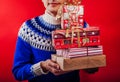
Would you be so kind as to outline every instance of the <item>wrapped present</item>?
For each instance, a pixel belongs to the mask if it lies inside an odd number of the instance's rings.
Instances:
[[[68,30],[63,30],[65,29],[61,30],[56,30],[52,32],[52,43],[55,49],[60,49],[75,48],[89,46],[99,46],[100,44],[100,31],[98,27],[88,27],[90,28],[85,28],[81,30],[82,29],[74,29],[74,33],[72,29]]]
[[[63,7],[63,10],[61,18],[61,23],[62,29],[69,29],[73,27],[81,27],[79,28],[83,27],[84,19],[83,14],[84,16],[84,6],[82,5],[63,5],[62,9]]]
[[[59,56],[61,56],[65,58],[73,58],[87,56],[95,55],[99,55],[103,54],[103,50],[102,46],[98,46],[96,47],[88,47],[74,48],[64,49],[60,49],[56,50],[56,54]]]
[[[59,56],[61,56],[65,58],[72,58],[84,56],[87,56],[87,48],[86,47],[83,47],[79,48],[74,48],[64,49],[60,49],[56,50],[56,54]]]
[[[60,68],[64,71],[76,70],[81,69],[94,68],[98,67],[102,67],[106,66],[106,55],[102,55],[104,54],[100,55],[88,56],[83,57],[71,58],[66,58],[56,55],[52,55],[52,60],[57,62],[60,66]]]

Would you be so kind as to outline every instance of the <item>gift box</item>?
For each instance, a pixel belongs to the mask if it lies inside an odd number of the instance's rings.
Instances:
[[[60,66],[60,68],[64,71],[76,70],[83,69],[91,68],[102,67],[106,66],[106,55],[102,55],[104,54],[100,55],[88,56],[83,57],[71,58],[66,58],[59,56],[55,55],[52,55],[52,60],[57,62]]]
[[[62,29],[60,30],[56,30],[52,32],[52,43],[55,49],[60,49],[75,48],[81,47],[92,46],[99,46],[100,44],[100,31],[98,27],[87,27],[89,28],[84,28],[70,29],[66,30]]]
[[[76,26],[80,28],[83,27],[84,21],[84,15],[83,17],[84,13],[84,6],[82,5],[73,5],[69,4],[71,5],[63,5],[63,7],[61,8],[63,8],[62,12],[61,21],[61,25],[62,29],[69,29],[73,27],[77,27]]]
[[[103,50],[102,46],[99,46],[95,47],[86,47],[74,48],[64,49],[60,49],[56,50],[56,54],[59,56],[61,56],[65,58],[73,58],[86,56],[99,55],[103,54]]]

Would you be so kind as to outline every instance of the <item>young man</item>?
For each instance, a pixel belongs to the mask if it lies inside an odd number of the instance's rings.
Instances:
[[[53,31],[56,29],[61,27],[61,20],[56,20],[56,16],[58,8],[67,0],[42,0],[46,9],[44,14],[40,16],[33,18],[24,22],[21,27],[19,31],[18,36],[16,48],[14,59],[14,64],[12,72],[17,80],[27,80],[30,82],[79,82],[79,70],[67,72],[62,71],[57,63],[51,60],[51,54],[55,54],[56,53],[52,45],[51,38],[52,38],[51,33]]]

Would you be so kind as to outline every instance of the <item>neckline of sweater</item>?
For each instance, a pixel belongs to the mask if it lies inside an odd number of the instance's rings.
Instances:
[[[56,17],[53,16],[49,14],[45,11],[45,14],[42,15],[43,20],[48,23],[51,24],[56,25],[60,25],[61,23],[61,19],[58,19],[57,21]]]

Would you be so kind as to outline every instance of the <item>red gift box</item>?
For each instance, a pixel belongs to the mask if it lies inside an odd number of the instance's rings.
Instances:
[[[90,27],[86,28],[81,28],[83,29],[82,32],[80,28],[79,31],[79,35],[78,37],[78,32],[77,30],[79,29],[74,29],[74,33],[72,35],[73,29],[69,29],[67,33],[67,30],[61,29],[63,30],[56,30],[52,32],[52,43],[55,49],[61,49],[74,48],[78,48],[80,43],[80,47],[91,46],[99,46],[100,44],[100,31],[98,27]],[[67,34],[67,38],[66,36]]]
[[[62,14],[63,12],[62,16],[61,20],[62,18],[61,22],[62,21],[61,23],[62,29],[72,28],[74,26],[75,28],[75,26],[79,27],[83,27],[84,18],[83,14],[84,16],[84,6],[82,5],[63,5],[63,10]]]

